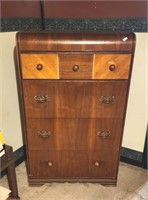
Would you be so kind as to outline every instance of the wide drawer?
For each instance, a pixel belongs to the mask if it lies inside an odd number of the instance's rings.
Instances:
[[[23,83],[24,97],[26,118],[31,118],[76,118],[123,118],[124,111],[126,99],[127,87],[127,81],[116,81],[118,82],[112,81],[107,82],[103,81],[102,82],[92,81],[44,81],[28,80],[24,80]]]
[[[130,66],[131,62],[131,54],[96,54],[94,57],[94,64],[93,75],[93,79],[128,79],[129,75]]]
[[[21,59],[22,77],[22,78],[27,79],[58,79],[59,77],[59,69],[58,58],[58,54],[21,54],[20,59]]]
[[[92,178],[108,178],[115,177],[116,175],[117,166],[118,160],[118,152],[116,151],[30,151],[29,154],[29,175],[30,177],[39,178],[39,177],[46,178],[71,178],[69,177],[75,178],[80,177],[87,178],[91,177]]]
[[[62,79],[92,79],[93,61],[93,54],[59,54],[59,78]]]
[[[108,150],[119,150],[120,143],[122,131],[122,124],[123,124],[122,120],[116,119],[40,119],[42,120],[34,119],[27,119],[27,141],[29,150]]]

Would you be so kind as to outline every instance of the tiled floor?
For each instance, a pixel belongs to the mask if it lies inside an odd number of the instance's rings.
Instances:
[[[98,184],[84,183],[55,183],[46,184],[42,186],[34,187],[36,186],[30,187],[28,185],[26,171],[25,162],[19,165],[16,169],[18,185],[19,193],[21,200],[148,200],[148,171],[128,164],[120,163],[118,181],[117,187],[108,187],[102,186]],[[7,178],[5,175],[1,180],[1,185],[8,188],[7,182]]]

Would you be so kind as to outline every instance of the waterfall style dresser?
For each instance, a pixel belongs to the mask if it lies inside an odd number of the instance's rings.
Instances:
[[[16,47],[17,57],[17,68],[18,86],[24,141],[26,147],[28,180],[30,184],[42,184],[46,182],[94,182],[106,185],[116,185],[121,146],[127,103],[131,74],[135,45],[135,35],[132,33],[101,33],[97,34],[89,33],[60,33],[38,32],[19,32],[17,35],[17,43]]]

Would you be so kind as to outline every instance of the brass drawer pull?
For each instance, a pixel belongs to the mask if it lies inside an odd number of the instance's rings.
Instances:
[[[72,68],[74,72],[75,72],[79,70],[79,66],[77,65],[73,65],[73,67]]]
[[[102,139],[106,139],[107,138],[111,135],[110,131],[99,131],[98,133],[97,131],[97,136],[98,136]]]
[[[39,131],[38,130],[37,135],[42,138],[47,138],[52,135],[51,132],[47,131]]]
[[[111,64],[109,67],[110,72],[111,71],[114,71],[116,69],[116,65],[115,64]]]
[[[113,96],[101,96],[100,101],[105,104],[110,104],[114,101],[115,97]]]
[[[99,165],[101,164],[97,161],[95,161],[94,165],[97,167],[101,166]]]
[[[48,163],[47,163],[49,167],[52,167],[53,164],[52,161],[48,161]]]
[[[44,103],[48,101],[48,96],[46,95],[36,95],[38,96],[34,96],[34,100],[38,103]]]
[[[36,67],[37,71],[38,69],[39,71],[43,69],[43,65],[42,64],[38,64]]]

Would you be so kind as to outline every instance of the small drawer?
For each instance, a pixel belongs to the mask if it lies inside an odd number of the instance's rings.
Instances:
[[[59,54],[59,78],[62,79],[92,79],[92,75],[93,61],[93,55],[91,54],[86,55],[82,54]]]
[[[78,178],[82,177],[83,178],[98,178],[104,178],[108,177],[112,178],[116,176],[116,172],[118,159],[118,151],[109,150],[111,151],[106,150],[108,151],[30,151],[29,154],[29,177],[33,176],[37,178],[43,177],[48,178],[68,178],[73,177]]]
[[[96,54],[94,57],[94,67],[93,78],[96,79],[128,79],[130,66],[131,60],[131,54]]]
[[[22,77],[25,79],[57,79],[59,78],[58,55],[56,54],[21,54],[22,75]]]

